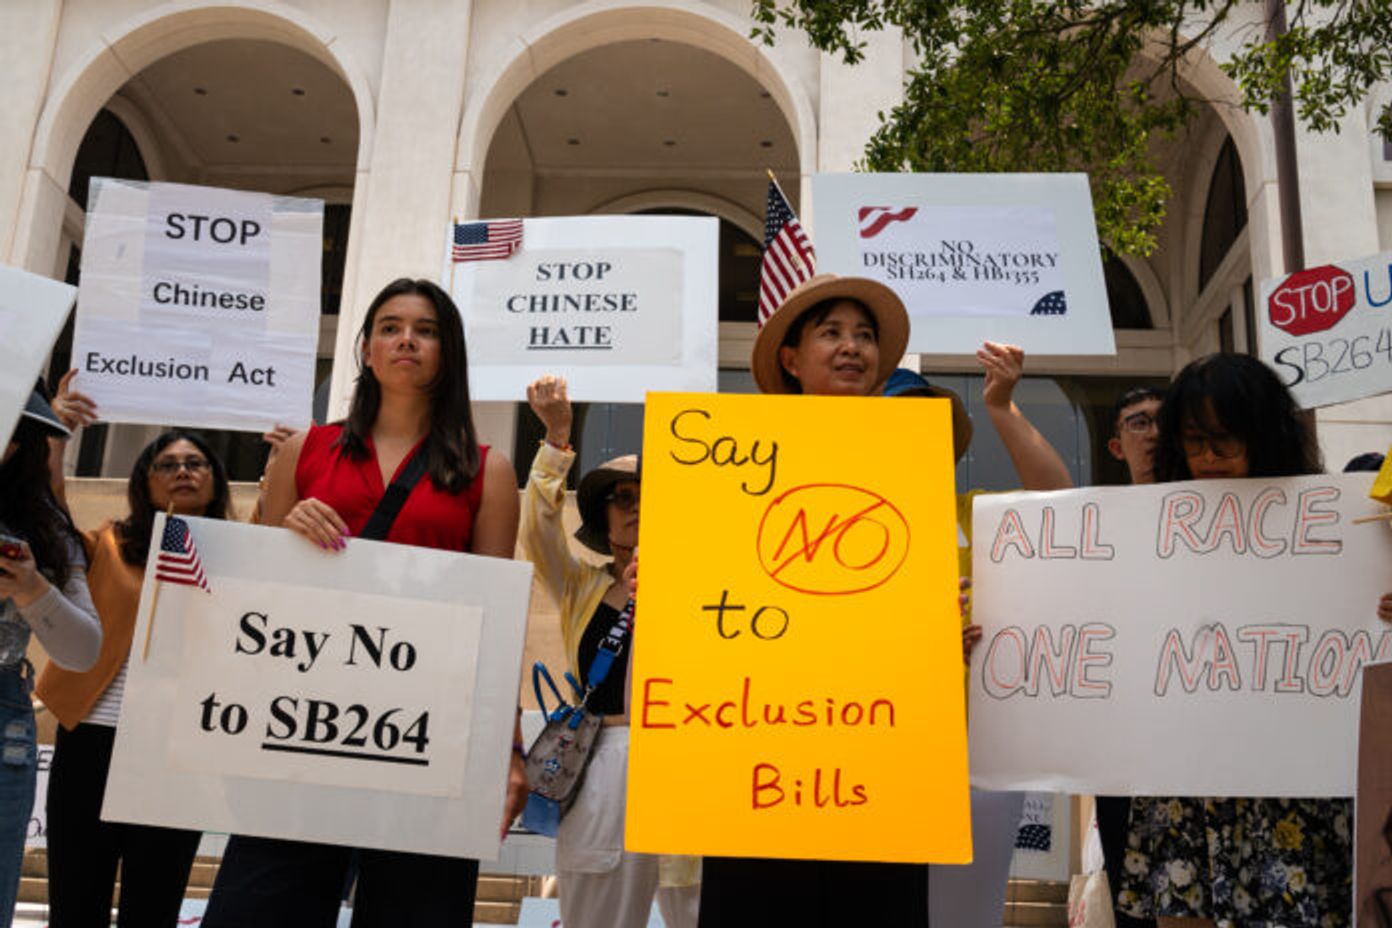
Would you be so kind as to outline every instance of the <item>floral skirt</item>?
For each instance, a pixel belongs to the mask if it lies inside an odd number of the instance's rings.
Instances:
[[[1211,918],[1219,928],[1342,928],[1349,924],[1352,901],[1352,802],[1338,799],[1236,799],[1136,797],[1132,802],[1125,860],[1116,902],[1121,911],[1141,919],[1162,916]]]

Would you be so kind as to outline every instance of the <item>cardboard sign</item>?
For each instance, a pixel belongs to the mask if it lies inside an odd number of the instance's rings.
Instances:
[[[972,775],[976,786],[1114,795],[1343,796],[1353,795],[1359,670],[1365,663],[1392,655],[1392,630],[1376,619],[1377,599],[1389,589],[1392,534],[1379,524],[1352,525],[1350,520],[1377,507],[1366,499],[1367,473],[1171,484],[977,497],[974,516],[974,619],[984,626],[984,638],[974,651],[970,680]]]
[[[945,401],[900,402],[879,398],[649,394],[646,411],[641,590],[635,624],[626,846],[633,851],[816,859],[964,862],[971,856],[966,759],[949,408]]]
[[[471,397],[476,400],[518,401],[524,398],[526,385],[544,372],[566,376],[572,400],[641,403],[647,389],[712,391],[716,390],[718,298],[718,220],[705,217],[603,216],[523,220],[522,245],[507,258],[455,262],[448,258],[444,276],[464,318],[468,344]]]
[[[972,355],[985,340],[1018,344],[1031,354],[1115,354],[1115,349],[1089,189],[1083,174],[818,174],[812,181],[818,271],[869,277],[890,286],[903,300],[912,321],[909,352]]]
[[[1263,281],[1262,300],[1257,314],[1261,357],[1279,373],[1302,407],[1314,408],[1392,391],[1392,252],[1309,269],[1282,278]]]
[[[80,371],[74,386],[96,400],[103,421],[264,431],[277,423],[303,425],[309,422],[319,330],[323,201],[193,186],[94,178],[84,238],[73,365]]]
[[[7,445],[49,352],[63,326],[76,294],[75,287],[11,267],[0,266],[0,432],[0,449]]]
[[[189,518],[210,590],[165,581],[155,595],[154,569],[146,573],[135,640],[141,643],[154,605],[154,634],[147,662],[133,652],[103,813],[104,819],[468,857],[496,856],[530,584],[529,564],[356,539],[340,554],[323,552],[287,530]],[[154,525],[154,538],[162,538],[163,516]]]

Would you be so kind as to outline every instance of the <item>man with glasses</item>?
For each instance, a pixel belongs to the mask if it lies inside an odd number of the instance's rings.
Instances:
[[[1157,416],[1164,396],[1163,390],[1153,387],[1142,386],[1129,389],[1120,396],[1113,407],[1111,420],[1113,433],[1107,444],[1108,449],[1116,459],[1126,464],[1132,485],[1150,484],[1154,482],[1153,460],[1158,438]],[[1096,796],[1096,815],[1108,881],[1113,898],[1120,883],[1131,804],[1130,796]],[[1114,909],[1115,924],[1120,928],[1153,928],[1155,920],[1136,918]]]

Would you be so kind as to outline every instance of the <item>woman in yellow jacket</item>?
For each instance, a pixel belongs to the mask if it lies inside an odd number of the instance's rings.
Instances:
[[[537,577],[559,607],[568,670],[584,682],[602,643],[622,639],[618,658],[587,704],[605,717],[579,792],[558,829],[556,847],[562,922],[569,928],[640,928],[648,923],[654,895],[668,928],[695,928],[699,892],[695,860],[630,853],[623,846],[628,736],[628,668],[630,648],[627,632],[615,629],[630,597],[621,578],[637,546],[639,510],[638,459],[633,455],[616,458],[585,474],[576,493],[583,524],[574,536],[589,549],[613,559],[602,565],[584,562],[572,555],[562,522],[566,479],[575,457],[569,443],[573,416],[564,380],[547,375],[528,386],[528,401],[546,428],[546,436],[533,461],[524,499],[520,537],[523,552],[535,566]]]

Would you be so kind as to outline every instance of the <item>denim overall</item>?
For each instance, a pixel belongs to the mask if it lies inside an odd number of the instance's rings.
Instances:
[[[37,769],[35,723],[31,699],[33,684],[33,667],[25,657],[30,631],[9,599],[0,601],[0,928],[7,928],[11,923],[18,889],[25,842],[34,800]]]

